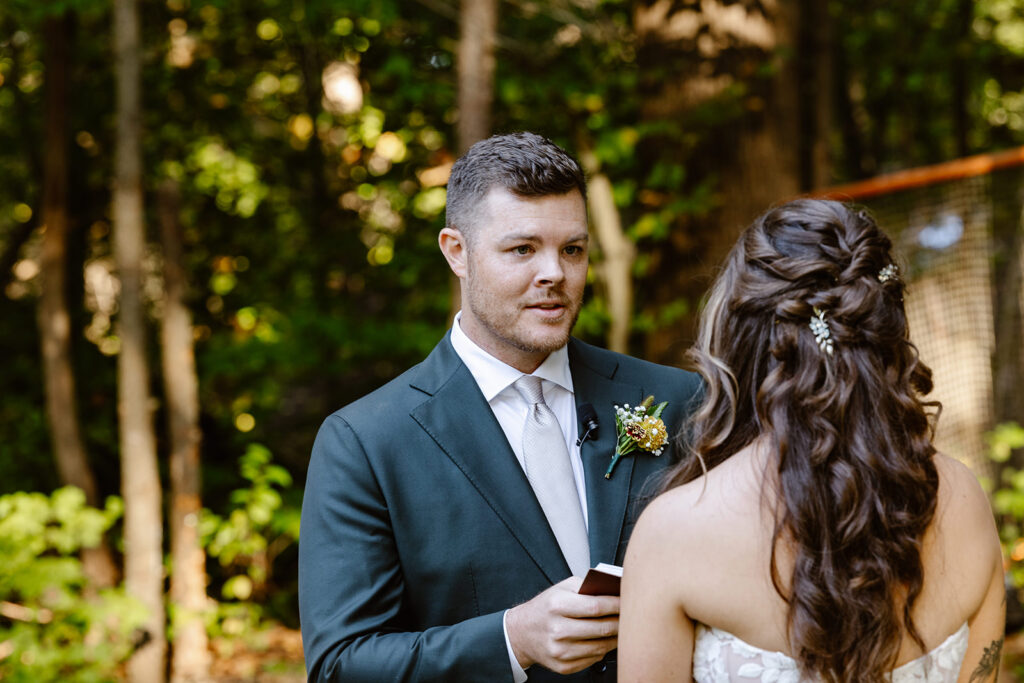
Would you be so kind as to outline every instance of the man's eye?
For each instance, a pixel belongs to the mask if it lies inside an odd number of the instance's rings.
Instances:
[[[520,245],[513,248],[513,252],[519,255],[525,255],[529,253],[531,249],[529,245]]]
[[[565,248],[565,253],[569,255],[579,255],[583,253],[583,247],[576,245],[572,245]]]

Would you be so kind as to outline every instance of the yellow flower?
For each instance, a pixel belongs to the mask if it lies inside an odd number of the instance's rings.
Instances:
[[[663,421],[659,418],[651,416],[645,416],[640,424],[642,428],[644,436],[640,444],[641,448],[650,452],[659,451],[667,442],[667,430]]]

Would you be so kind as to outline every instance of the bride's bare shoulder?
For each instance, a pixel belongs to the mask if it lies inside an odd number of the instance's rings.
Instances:
[[[937,512],[940,515],[951,509],[955,512],[951,517],[962,518],[967,523],[982,521],[987,525],[991,523],[992,514],[987,497],[974,473],[963,463],[945,454],[937,453],[934,457],[934,462],[939,475],[938,507]]]
[[[925,584],[918,609],[922,622],[943,623],[946,630],[974,614],[985,599],[993,577],[1001,571],[1002,557],[998,535],[989,501],[974,473],[962,463],[946,455],[938,454],[933,459],[939,478],[936,509],[922,547]]]
[[[671,539],[720,536],[723,527],[752,517],[761,503],[765,461],[763,452],[752,446],[737,453],[695,480],[667,491],[657,496],[643,512],[634,533],[650,533],[659,541]]]
[[[990,503],[976,476],[966,465],[951,457],[941,454],[936,454],[934,461],[939,477],[938,499],[933,524],[935,537],[958,556],[972,558],[973,562],[983,565],[1001,561],[997,535]]]

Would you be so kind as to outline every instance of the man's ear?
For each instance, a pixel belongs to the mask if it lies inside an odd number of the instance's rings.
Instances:
[[[440,231],[438,239],[440,248],[454,274],[461,279],[467,276],[467,244],[465,235],[457,229],[445,227]]]

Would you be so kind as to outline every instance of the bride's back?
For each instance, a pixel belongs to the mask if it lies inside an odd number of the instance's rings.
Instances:
[[[694,621],[718,628],[758,649],[790,653],[804,672],[838,682],[883,681],[891,668],[922,655],[984,611],[982,634],[971,638],[967,656],[987,657],[993,616],[1002,607],[980,609],[997,598],[1001,579],[998,543],[985,497],[967,468],[936,454],[930,438],[938,406],[922,398],[932,389],[931,373],[910,341],[903,304],[904,286],[890,253],[891,243],[867,214],[834,202],[801,200],[769,210],[744,232],[711,291],[691,357],[705,381],[705,396],[689,430],[693,455],[670,473],[667,493],[653,503],[637,525],[627,556],[620,645],[625,662],[635,655],[635,628],[655,644],[665,632],[680,634],[692,651]],[[631,606],[669,598],[662,634],[652,634]]]
[[[709,472],[707,476],[670,491],[657,499],[644,514],[644,524],[668,527],[659,534],[665,565],[676,569],[665,577],[665,595],[678,600],[691,620],[724,631],[759,649],[793,655],[787,634],[788,605],[773,585],[770,571],[774,530],[774,509],[779,502],[774,490],[772,455],[763,443],[752,445]],[[1001,561],[998,546],[991,541],[991,510],[972,473],[959,462],[941,455],[934,456],[940,479],[937,509],[920,547],[925,582],[911,612],[925,647],[924,651],[911,637],[903,637],[896,666],[914,659],[943,642],[979,610],[994,571]],[[775,557],[783,591],[788,592],[793,568],[793,542],[784,537],[778,544]]]

